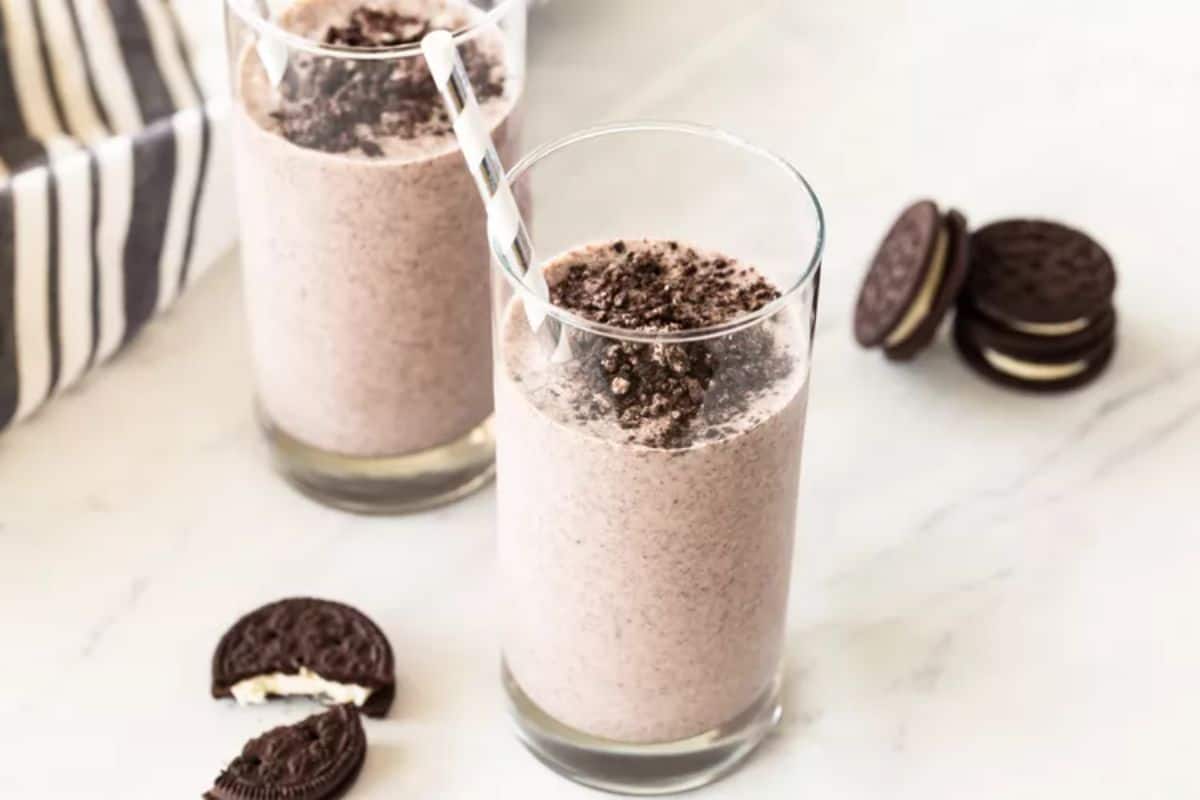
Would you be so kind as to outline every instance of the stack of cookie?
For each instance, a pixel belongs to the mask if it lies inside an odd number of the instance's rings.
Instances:
[[[1052,221],[1012,220],[993,223],[968,235],[965,218],[955,210],[942,214],[931,200],[922,200],[905,209],[884,238],[863,283],[855,314],[855,337],[864,348],[880,346],[891,360],[910,360],[929,344],[950,307],[958,306],[953,339],[966,364],[998,384],[1037,392],[1065,390],[1086,384],[1103,371],[1115,349],[1116,314],[1111,301],[1117,280],[1111,256],[1087,234]]]

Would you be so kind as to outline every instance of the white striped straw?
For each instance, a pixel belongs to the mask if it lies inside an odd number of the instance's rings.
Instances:
[[[277,88],[282,81],[287,69],[289,58],[289,50],[286,43],[270,34],[260,36],[256,49],[271,86]],[[271,11],[265,0],[255,0],[255,9],[264,21],[270,21],[272,17]]]
[[[449,32],[440,30],[428,33],[422,40],[422,51],[448,112],[463,155],[485,205],[492,250],[511,272],[525,276],[524,283],[541,299],[549,304],[549,292],[542,270],[536,266],[532,244],[501,162],[484,120],[464,65]],[[559,341],[558,326],[552,321],[544,327],[545,313],[525,303],[525,312],[533,330],[542,332],[559,361],[568,356],[565,336]]]

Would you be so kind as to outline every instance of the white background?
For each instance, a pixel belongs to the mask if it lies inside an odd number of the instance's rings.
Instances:
[[[1097,0],[735,2],[711,0],[556,0],[533,20],[529,142],[600,121],[648,115],[717,123],[781,151],[808,173],[827,206],[830,236],[814,375],[790,632],[784,726],[742,771],[698,796],[842,798],[1190,798],[1199,796],[1200,528],[1196,514],[1200,469],[1200,74],[1195,3]],[[389,721],[370,723],[371,753],[353,798],[593,797],[540,767],[508,734],[495,675],[492,490],[445,510],[401,519],[365,520],[321,508],[297,496],[269,474],[253,423],[238,281],[233,260],[220,266],[119,360],[0,442],[0,797],[195,798],[250,735],[313,710],[301,702],[244,710],[208,699],[209,656],[224,627],[251,606],[292,593],[323,595],[359,605],[383,625],[396,649],[401,692]],[[900,368],[853,345],[849,316],[864,264],[894,212],[917,194],[958,206],[977,224],[1012,213],[1055,217],[1093,231],[1119,265],[1120,347],[1113,367],[1096,385],[1064,397],[1028,397],[991,387],[963,367],[944,338],[917,362]]]

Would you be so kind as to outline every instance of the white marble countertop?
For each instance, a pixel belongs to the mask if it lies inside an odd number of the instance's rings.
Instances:
[[[742,771],[701,794],[706,797],[917,798],[1191,798],[1200,796],[1196,721],[1200,716],[1200,533],[1195,504],[1200,475],[1199,65],[1194,38],[1200,17],[1193,2],[884,0],[736,2],[709,0],[557,0],[533,22],[532,141],[600,121],[639,116],[690,118],[728,127],[783,151],[811,176],[829,211],[830,237],[814,376],[789,641],[786,722]],[[321,508],[296,495],[269,472],[254,428],[237,275],[231,259],[115,363],[0,442],[0,797],[160,798],[197,796],[252,733],[312,711],[300,702],[243,710],[207,697],[210,652],[227,623],[256,604],[296,592],[343,599],[372,613],[395,643],[401,690],[390,720],[370,725],[371,755],[353,798],[592,797],[541,767],[509,736],[497,683],[492,594],[493,495],[490,489],[450,508],[399,519],[364,519]],[[1095,232],[1119,261],[1120,348],[1111,370],[1095,385],[1064,397],[1028,397],[993,388],[962,367],[944,338],[916,364],[899,368],[853,345],[848,317],[863,264],[892,214],[916,193],[963,207],[976,223],[1015,212],[1059,217]]]

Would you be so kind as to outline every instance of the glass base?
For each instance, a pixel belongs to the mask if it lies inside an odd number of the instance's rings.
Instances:
[[[487,485],[494,477],[495,439],[491,416],[459,439],[438,447],[402,456],[390,457],[353,457],[326,452],[294,438],[277,427],[261,412],[259,417],[277,470],[286,480],[306,495],[326,505],[357,513],[370,514],[396,514],[423,510],[457,500]]]
[[[722,726],[687,739],[669,743],[631,744],[595,737],[562,724],[534,704],[517,683],[505,664],[502,668],[502,679],[519,738],[535,757],[564,777],[589,787],[622,794],[648,796],[682,792],[708,785],[736,768],[764,739],[779,722],[782,711],[780,700],[781,680],[777,677],[748,709]]]

